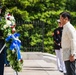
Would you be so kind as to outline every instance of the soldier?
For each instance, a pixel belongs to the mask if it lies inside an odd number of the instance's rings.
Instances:
[[[64,73],[64,75],[66,75],[66,71],[64,62],[62,61],[61,54],[61,49],[62,51],[61,46],[61,40],[63,27],[62,26],[60,20],[57,20],[59,27],[54,30],[53,38],[54,40],[54,47],[57,59],[57,67],[59,71]]]
[[[3,38],[3,33],[0,29],[0,75],[4,75],[4,68],[5,56],[5,40]]]

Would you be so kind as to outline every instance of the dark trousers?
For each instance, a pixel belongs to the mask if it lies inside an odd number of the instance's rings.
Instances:
[[[0,75],[4,75],[4,54],[2,52],[0,55]]]
[[[5,47],[2,52],[0,54],[0,75],[4,75],[4,67],[5,55]],[[1,50],[5,43],[5,40],[4,39],[0,39],[0,50]]]
[[[72,62],[71,63],[68,59],[68,61],[65,61],[65,65],[67,73],[67,75],[76,75],[76,69],[75,71],[76,68],[76,64],[75,66],[76,60]]]
[[[5,48],[5,64],[8,65],[9,65],[9,61],[7,59],[7,48]]]

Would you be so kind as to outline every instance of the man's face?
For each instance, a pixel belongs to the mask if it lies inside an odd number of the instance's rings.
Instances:
[[[60,20],[62,27],[65,23],[65,18],[63,18],[60,14]]]

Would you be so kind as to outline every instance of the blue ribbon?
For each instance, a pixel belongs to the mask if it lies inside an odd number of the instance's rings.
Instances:
[[[8,43],[11,38],[12,40],[10,47],[10,50],[16,50],[17,54],[17,58],[18,60],[21,59],[20,49],[21,43],[21,42],[17,37],[21,36],[19,35],[21,34],[16,33],[12,34],[6,37],[8,38],[5,39]]]

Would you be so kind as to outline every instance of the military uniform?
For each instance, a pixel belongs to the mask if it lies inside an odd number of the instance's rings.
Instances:
[[[61,40],[63,27],[59,27],[55,29],[54,32],[53,36],[54,42],[54,47],[57,59],[57,64],[58,70],[64,73],[66,73],[65,65],[63,61],[62,62],[61,53],[61,49],[62,51],[61,44]]]
[[[53,38],[54,40],[54,49],[56,49],[60,50],[61,46],[61,41],[62,31],[63,27],[59,27],[55,29],[54,32]]]
[[[5,54],[5,45],[4,47],[5,43],[5,41],[6,40],[2,39],[3,33],[0,29],[0,75],[4,75],[4,66],[5,56],[4,58]]]

